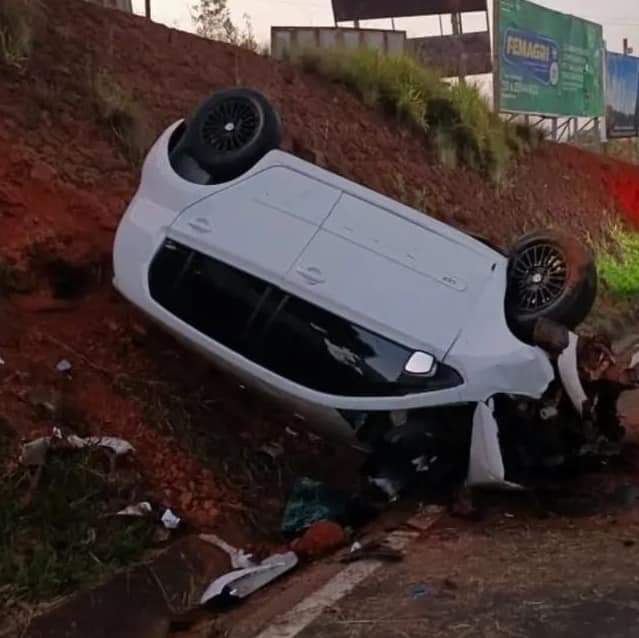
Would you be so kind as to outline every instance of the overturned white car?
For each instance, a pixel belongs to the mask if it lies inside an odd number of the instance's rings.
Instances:
[[[437,458],[441,440],[455,439],[455,448],[469,459],[468,481],[475,484],[505,479],[502,454],[515,414],[526,415],[532,428],[536,422],[553,423],[560,401],[571,398],[576,418],[580,418],[585,398],[576,373],[577,338],[570,332],[589,314],[596,295],[596,271],[590,250],[560,233],[545,230],[525,236],[507,255],[480,240],[278,149],[281,121],[265,97],[251,90],[233,89],[212,96],[187,120],[171,125],[154,145],[145,162],[140,187],[118,229],[114,251],[115,286],[126,298],[180,339],[252,385],[288,402],[301,419],[373,452],[395,444],[428,470]],[[539,325],[552,333],[564,345],[558,350],[539,348],[534,334]],[[559,369],[569,378],[569,391],[557,389]]]

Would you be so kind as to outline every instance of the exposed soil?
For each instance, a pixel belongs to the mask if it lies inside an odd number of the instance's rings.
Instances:
[[[136,448],[138,463],[157,497],[201,527],[225,527],[238,544],[256,538],[273,540],[289,478],[307,471],[337,483],[350,481],[358,463],[344,461],[345,452],[326,443],[286,434],[285,426],[297,427],[291,417],[251,396],[158,333],[111,289],[111,247],[116,226],[136,186],[138,175],[97,109],[94,87],[96,74],[107,73],[138,101],[135,137],[152,139],[168,124],[186,114],[211,91],[230,85],[248,85],[263,91],[281,111],[286,131],[284,148],[402,201],[423,206],[434,216],[503,244],[534,226],[555,225],[581,236],[600,237],[620,212],[639,222],[639,169],[565,146],[546,144],[516,164],[500,186],[467,169],[450,170],[436,164],[421,138],[363,106],[347,92],[282,63],[76,0],[50,0],[31,60],[25,69],[0,67],[0,289],[7,293],[0,303],[0,416],[25,438],[47,432],[55,425],[66,425],[81,434],[92,432],[126,437]],[[275,441],[283,445],[286,454],[276,461],[258,452],[264,443]],[[70,373],[57,373],[55,364],[65,357],[73,364]],[[42,392],[52,396],[53,409],[42,409]]]

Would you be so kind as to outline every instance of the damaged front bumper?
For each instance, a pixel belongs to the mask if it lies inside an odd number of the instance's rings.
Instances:
[[[493,400],[478,403],[474,412],[466,486],[517,488],[517,483],[509,480],[508,465],[518,476],[526,476],[522,469],[555,466],[565,463],[570,458],[589,456],[604,457],[619,451],[619,444],[624,434],[617,411],[617,402],[622,392],[639,387],[639,360],[632,352],[614,356],[611,343],[603,336],[581,337],[555,324],[546,321],[539,332],[544,334],[539,340],[548,353],[556,372],[556,380],[539,401],[531,402],[512,397],[500,397],[497,410]],[[505,461],[505,456],[510,456],[510,464]]]
[[[382,443],[375,444],[375,458],[371,474],[373,482],[382,480],[385,485],[406,485],[421,476],[429,487],[456,486],[519,489],[539,478],[545,470],[554,469],[575,461],[592,460],[599,461],[619,452],[624,432],[617,413],[617,402],[623,391],[639,387],[639,357],[628,351],[615,357],[610,343],[602,337],[581,337],[558,325],[545,321],[535,339],[546,355],[554,377],[541,397],[535,397],[497,393],[483,400],[462,405],[411,411],[389,415],[368,415],[360,432],[374,438],[377,432],[385,432]]]

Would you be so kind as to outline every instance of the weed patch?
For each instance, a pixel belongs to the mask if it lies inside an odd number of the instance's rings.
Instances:
[[[46,601],[95,582],[117,569],[140,559],[153,534],[153,523],[149,520],[110,516],[121,506],[127,504],[131,494],[124,494],[124,486],[103,470],[97,450],[51,454],[48,459],[37,486],[31,490],[30,475],[20,470],[3,477],[0,483],[0,609],[9,614],[14,607]]]
[[[613,229],[611,241],[598,251],[598,267],[600,277],[607,287],[611,294],[621,297],[629,297],[639,294],[639,234],[618,227]]]
[[[39,0],[0,0],[0,59],[6,64],[21,69],[27,64],[32,52],[36,33],[44,18],[43,8]]]
[[[152,133],[146,120],[146,115],[142,106],[135,98],[131,92],[106,70],[100,70],[90,77],[91,91],[99,121],[107,127],[115,142],[130,162],[135,165],[140,164],[152,142]]]
[[[444,81],[433,71],[422,66],[408,56],[386,56],[371,50],[353,50],[337,49],[326,51],[311,49],[299,53],[293,60],[308,72],[316,73],[351,90],[367,105],[380,108],[424,133],[441,161],[451,167],[463,165],[487,172],[495,179],[500,179],[512,158],[531,147],[533,137],[530,131],[507,124],[494,114],[476,87],[465,83],[450,84]]]

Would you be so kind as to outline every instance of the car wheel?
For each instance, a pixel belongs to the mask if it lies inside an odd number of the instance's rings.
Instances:
[[[525,235],[518,241],[510,252],[506,300],[506,313],[511,329],[519,338],[531,342],[536,321],[541,318],[552,320],[573,330],[586,318],[593,307],[597,291],[597,275],[594,256],[591,250],[579,241],[565,233],[549,230],[544,230]]]
[[[171,152],[171,160],[175,169],[180,173],[180,167],[188,165],[188,160],[193,161],[210,176],[210,182],[223,182],[239,177],[251,168],[270,151],[279,148],[281,140],[281,122],[278,114],[266,98],[257,91],[246,89],[229,89],[215,94],[203,102],[187,122],[182,136]]]

